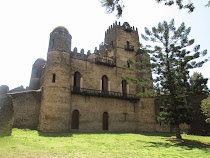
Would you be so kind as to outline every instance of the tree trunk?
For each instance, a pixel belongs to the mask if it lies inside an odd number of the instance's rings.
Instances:
[[[180,128],[179,125],[177,125],[175,126],[176,136],[177,139],[182,139],[180,132]]]

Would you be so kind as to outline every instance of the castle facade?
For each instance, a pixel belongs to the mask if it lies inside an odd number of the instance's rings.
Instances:
[[[145,93],[148,89],[144,87],[138,87],[130,81],[122,78],[122,76],[129,76],[133,78],[147,77],[151,79],[148,83],[152,85],[152,75],[150,70],[145,76],[140,75],[136,72],[128,68],[137,68],[129,63],[129,58],[136,62],[142,62],[145,60],[149,61],[148,55],[146,59],[144,53],[140,50],[138,45],[139,37],[137,28],[132,27],[126,22],[122,25],[116,22],[107,29],[104,42],[91,54],[89,50],[85,55],[83,48],[78,54],[77,48],[71,49],[71,42],[72,38],[67,29],[63,27],[57,27],[50,33],[49,47],[47,55],[47,62],[43,59],[37,59],[33,65],[29,89],[25,91],[9,93],[13,97],[14,113],[14,127],[31,128],[46,132],[58,132],[81,131],[101,131],[105,130],[112,131],[170,131],[169,127],[165,125],[160,126],[155,119],[158,112],[154,102],[154,98],[140,98],[136,93]],[[148,69],[148,67],[141,66],[137,69]]]

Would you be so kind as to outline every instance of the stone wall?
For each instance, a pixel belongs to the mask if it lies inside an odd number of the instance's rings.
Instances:
[[[14,122],[13,127],[18,128],[24,128],[37,129],[38,124],[39,120],[40,107],[41,101],[41,91],[26,91],[24,92],[10,93],[11,96],[13,100],[14,114]]]
[[[14,120],[13,113],[14,115],[13,107],[12,98],[9,96],[5,96],[1,98],[0,99],[0,137],[3,136],[10,136],[12,132],[13,120]]]
[[[108,129],[110,131],[153,131],[155,130],[154,126],[155,122],[154,117],[154,107],[153,98],[142,99],[141,101],[132,101],[121,99],[110,98],[100,97],[88,96],[84,96],[77,94],[72,94],[71,101],[71,117],[74,110],[79,110],[79,131],[101,131],[103,130],[102,126],[103,122],[103,113],[106,112],[108,113],[108,118],[109,122]],[[71,120],[72,122],[72,117]]]

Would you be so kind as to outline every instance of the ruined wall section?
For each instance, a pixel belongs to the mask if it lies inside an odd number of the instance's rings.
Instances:
[[[14,115],[14,122],[13,127],[16,128],[24,128],[37,129],[37,128],[39,121],[39,117],[41,101],[41,96],[42,92],[38,90],[39,91],[29,91],[13,93],[8,94],[11,95],[13,101]]]
[[[10,136],[12,132],[13,121],[14,119],[14,114],[12,98],[11,97],[7,95],[8,90],[9,92],[9,87],[5,85],[1,85],[3,86],[0,86],[0,137],[6,136]]]

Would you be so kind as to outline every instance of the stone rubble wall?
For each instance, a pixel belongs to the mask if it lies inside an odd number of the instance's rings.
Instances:
[[[12,130],[14,117],[13,105],[12,98],[10,96],[6,96],[1,98],[0,99],[0,137],[5,136],[10,136],[12,134]]]

